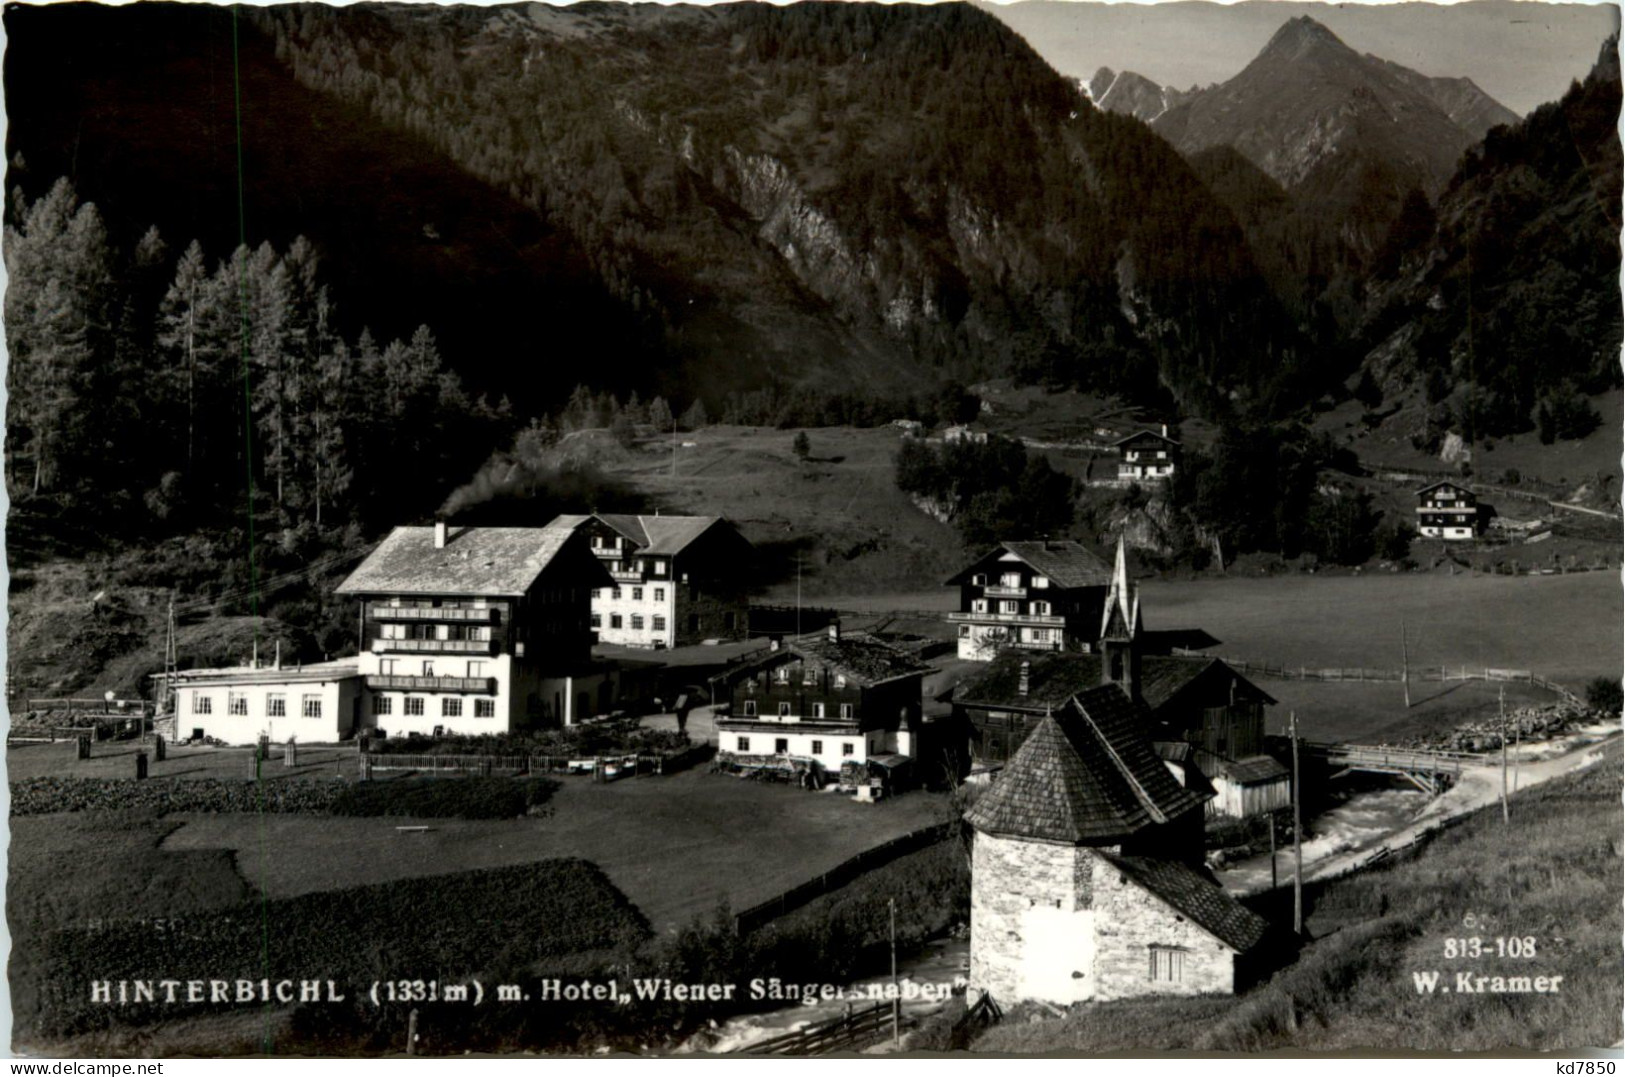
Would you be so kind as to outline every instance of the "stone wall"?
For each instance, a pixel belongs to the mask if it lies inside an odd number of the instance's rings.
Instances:
[[[1163,995],[1229,994],[1234,992],[1234,952],[1160,899],[1129,880],[1106,859],[1091,855],[1093,900],[1097,913],[1093,977],[1096,999],[1105,1000],[1156,994]],[[1178,982],[1153,981],[1150,974],[1150,948],[1154,945],[1180,948],[1183,952],[1182,975]]]
[[[1088,849],[1001,838],[977,832],[973,844],[970,985],[975,990],[986,991],[1003,1006],[1025,998],[1041,998],[1063,1004],[1091,997],[1095,915],[1090,892],[1094,882]]]

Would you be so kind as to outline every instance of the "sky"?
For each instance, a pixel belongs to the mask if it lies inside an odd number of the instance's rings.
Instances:
[[[1007,4],[980,5],[1019,32],[1057,71],[1086,80],[1101,66],[1134,71],[1162,84],[1182,88],[1225,81],[1240,71],[1286,20],[1306,13],[1324,24],[1350,46],[1432,76],[1466,77],[1519,115],[1561,96],[1571,81],[1589,72],[1606,37],[1619,27],[1619,9],[1612,4],[1530,2],[1526,0],[1479,0],[1458,4],[1303,3],[1296,0],[1246,0],[1231,5],[1192,0],[1166,3],[1096,3],[1083,0],[1023,0]]]

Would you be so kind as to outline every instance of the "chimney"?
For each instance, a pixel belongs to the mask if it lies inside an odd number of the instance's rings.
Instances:
[[[839,642],[840,638],[840,623],[837,621],[831,623],[828,627],[828,637],[831,642]]]
[[[434,525],[434,548],[439,549],[445,548],[447,540],[447,524],[445,520],[437,520]]]
[[[280,655],[280,639],[275,641],[274,660],[274,669],[278,670],[282,669]]]
[[[1168,427],[1166,423],[1161,424],[1161,434],[1165,439],[1168,435]]]
[[[1020,664],[1019,670],[1017,691],[1019,695],[1024,698],[1028,696],[1030,685],[1030,660],[1023,659]]]

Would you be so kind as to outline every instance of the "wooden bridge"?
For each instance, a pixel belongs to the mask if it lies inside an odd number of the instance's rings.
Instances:
[[[1441,792],[1446,782],[1459,776],[1465,767],[1486,762],[1485,757],[1466,752],[1364,745],[1304,742],[1303,747],[1307,755],[1324,760],[1329,766],[1341,769],[1331,776],[1335,778],[1354,772],[1389,774],[1405,778],[1430,795]]]

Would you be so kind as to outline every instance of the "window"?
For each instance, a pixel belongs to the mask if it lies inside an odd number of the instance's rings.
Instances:
[[[823,754],[824,748],[824,742],[821,740],[813,740],[811,743],[811,754],[816,756]]]
[[[756,716],[757,712],[756,701],[752,699],[748,699],[743,702],[743,714],[746,716]]]
[[[774,748],[775,754],[786,754],[789,750],[789,743],[787,738],[775,738]]]
[[[1001,602],[1001,612],[1005,614],[1017,614],[1019,607],[1018,601],[1013,600],[1005,600]]]
[[[485,662],[470,660],[468,664],[467,676],[470,678],[481,678],[485,676]]]
[[[612,614],[610,620],[611,624],[611,628],[616,629],[622,628],[624,623],[622,614]]]
[[[322,700],[320,694],[304,694],[302,698],[301,714],[306,718],[322,718]]]
[[[973,575],[971,581],[973,586],[986,586],[988,578],[986,574],[977,573]]]
[[[654,588],[654,600],[657,602],[665,602],[665,588]]]
[[[1035,601],[1031,603],[1031,612],[1036,615],[1049,615],[1051,607],[1047,601]]]
[[[387,676],[391,676],[396,674],[399,660],[395,659],[381,659],[379,663],[380,674]]]
[[[232,715],[247,716],[248,712],[248,706],[246,694],[239,692],[228,692],[228,713]]]
[[[853,705],[848,703],[844,703],[840,705],[840,717],[843,719],[851,719],[853,716]]]
[[[971,634],[970,626],[966,625],[961,625],[959,628],[959,638],[964,639],[970,638]]]
[[[442,717],[461,717],[463,712],[463,700],[458,697],[443,697],[442,702]]]
[[[750,739],[747,737],[738,737],[736,741],[737,747],[737,751],[742,752],[750,752]]]
[[[848,742],[843,742],[842,747],[842,756],[851,756],[855,754],[855,744]]]
[[[598,613],[593,613],[590,617],[590,624],[593,629],[600,629],[602,626],[602,615]]]
[[[635,601],[643,601],[643,587],[634,587],[632,590],[632,599]]]
[[[199,715],[207,715],[212,714],[212,697],[199,693],[194,695],[193,700],[193,713]]]
[[[1031,582],[1031,586],[1036,589],[1041,589],[1048,588],[1050,582],[1048,578],[1044,576],[1034,576]]]
[[[286,696],[282,693],[272,693],[267,695],[266,708],[266,716],[274,718],[286,716]]]
[[[496,700],[491,698],[475,698],[474,703],[474,717],[479,718],[491,718],[495,716],[495,710]]]
[[[826,717],[826,704],[822,702],[817,702],[813,704],[813,717],[816,719],[822,719]]]
[[[636,563],[636,570],[641,574],[646,571],[646,563],[644,559],[638,559]],[[640,597],[641,593],[641,589],[638,589],[638,593],[633,596],[635,597]]]
[[[1005,587],[1015,588],[1021,586],[1021,577],[1019,572],[1004,573],[1001,577],[1001,585]]]
[[[820,671],[817,667],[809,664],[804,664],[802,681],[804,685],[816,685],[818,680],[818,675]]]
[[[656,560],[651,563],[652,574],[656,576],[664,576],[666,573],[666,564],[664,561]],[[660,596],[657,591],[657,598]]]
[[[404,715],[409,716],[423,716],[424,712],[424,699],[421,697],[406,697],[404,704]]]
[[[782,702],[778,704],[778,714],[781,718],[791,716],[791,704],[787,702]]]
[[[988,612],[988,600],[984,599],[972,599],[972,612],[977,613],[984,613]]]
[[[392,705],[393,701],[391,697],[383,696],[374,696],[372,700],[372,713],[376,716],[387,716],[391,714],[393,710]]]
[[[661,633],[666,632],[666,618],[662,615],[653,615],[651,622],[651,627],[654,632]]]
[[[614,599],[619,600],[622,596],[622,590],[619,586],[612,588],[611,597]]]
[[[1049,630],[1045,629],[1033,629],[1031,632],[1031,640],[1034,642],[1048,642],[1049,636]]]
[[[644,629],[644,616],[640,614],[633,614],[631,617],[631,627],[633,630],[640,631]]]
[[[1182,982],[1185,950],[1178,947],[1151,945],[1149,949],[1149,979],[1154,982]]]
[[[591,595],[592,599],[596,600],[601,597],[601,589],[597,588],[592,588]]]
[[[434,665],[434,660],[424,660],[422,663],[421,675],[425,677],[431,677],[435,676]]]
[[[837,674],[835,677],[835,687],[838,689],[845,689],[847,686],[847,677],[843,674]]]
[[[788,666],[780,666],[775,671],[775,680],[780,683],[787,684],[790,679],[790,671]]]

